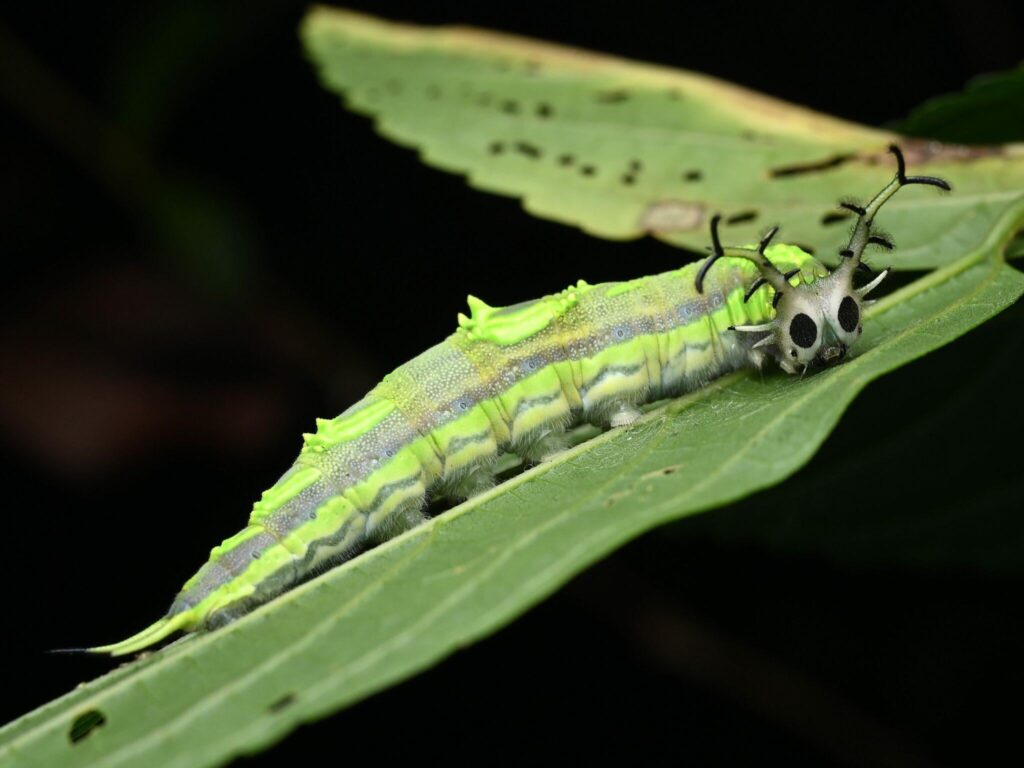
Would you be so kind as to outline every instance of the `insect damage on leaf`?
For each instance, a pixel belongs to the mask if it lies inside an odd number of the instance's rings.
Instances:
[[[703,204],[678,200],[667,200],[652,204],[643,211],[640,222],[643,231],[657,234],[662,233],[679,232],[702,228],[704,224],[707,210]]]

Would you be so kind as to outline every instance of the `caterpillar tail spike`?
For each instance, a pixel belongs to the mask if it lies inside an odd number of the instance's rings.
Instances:
[[[318,420],[315,433],[306,435],[294,465],[253,505],[247,526],[212,550],[210,558],[178,593],[165,617],[121,642],[83,650],[124,657],[161,643],[177,632],[216,630],[318,573],[424,521],[428,499],[445,494],[468,495],[490,486],[502,451],[536,462],[564,447],[565,428],[586,422],[628,429],[643,404],[696,389],[729,372],[775,361],[784,372],[797,375],[842,362],[860,337],[864,299],[889,273],[885,270],[859,290],[852,285],[866,247],[891,242],[872,226],[880,207],[902,186],[919,183],[948,189],[943,179],[906,176],[902,154],[894,147],[898,168],[895,178],[864,206],[847,207],[859,216],[838,267],[831,271],[798,246],[773,242],[779,228],[771,228],[755,246],[723,247],[719,236],[720,214],[711,217],[711,253],[703,262],[622,283],[588,284],[582,280],[555,294],[506,307],[493,307],[471,296],[453,335],[402,365],[336,418]]]
[[[190,617],[186,612],[162,618],[136,634],[117,643],[80,649],[56,649],[50,653],[79,653],[119,657],[133,654],[155,645],[179,631],[189,629]]]

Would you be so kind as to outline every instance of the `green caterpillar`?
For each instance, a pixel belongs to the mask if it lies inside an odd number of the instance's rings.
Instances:
[[[209,561],[184,585],[165,617],[125,641],[87,650],[117,656],[141,651],[176,632],[211,629],[224,625],[316,573],[423,521],[428,493],[462,499],[492,485],[494,462],[506,450],[536,462],[564,447],[566,427],[584,420],[619,428],[639,417],[638,405],[698,388],[722,374],[748,366],[761,368],[770,357],[790,374],[842,362],[861,334],[864,299],[888,275],[887,269],[859,289],[852,282],[868,245],[892,249],[891,241],[873,230],[874,215],[900,187],[924,183],[949,190],[949,183],[935,177],[906,177],[903,155],[894,145],[898,174],[866,205],[840,204],[858,216],[840,265],[833,272],[795,245],[771,245],[776,227],[755,247],[722,248],[718,236],[718,215],[711,220],[712,254],[700,264],[626,282],[590,285],[582,281],[554,295],[508,307],[492,307],[473,297],[454,334],[386,376],[368,395],[334,419],[318,421],[293,466],[255,503],[247,527],[212,550]]]

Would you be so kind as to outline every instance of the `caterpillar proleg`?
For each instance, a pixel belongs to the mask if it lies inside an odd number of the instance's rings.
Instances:
[[[728,372],[774,361],[790,375],[843,362],[860,337],[865,299],[889,273],[885,269],[858,289],[854,284],[868,246],[891,249],[890,241],[872,228],[877,211],[903,186],[917,183],[950,189],[942,178],[906,176],[903,156],[894,145],[897,175],[865,205],[841,204],[858,216],[838,267],[831,271],[798,246],[771,243],[779,229],[773,227],[756,246],[722,247],[716,215],[711,221],[711,255],[702,262],[626,282],[591,284],[581,281],[553,295],[507,307],[492,307],[472,295],[453,335],[391,372],[361,400],[335,418],[318,420],[292,467],[254,504],[247,527],[212,550],[208,562],[185,584],[162,619],[124,641],[87,650],[119,656],[143,650],[179,631],[211,630],[226,624],[312,575],[423,521],[428,495],[466,498],[493,484],[494,464],[501,452],[513,452],[534,462],[563,447],[568,426],[587,421],[613,428],[627,427],[639,414],[638,405],[696,389]]]

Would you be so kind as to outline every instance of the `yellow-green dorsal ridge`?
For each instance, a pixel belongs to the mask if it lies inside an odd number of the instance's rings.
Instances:
[[[472,314],[468,317],[461,312],[458,316],[458,324],[471,338],[489,342],[502,346],[513,345],[545,329],[554,320],[576,305],[582,295],[594,287],[582,280],[558,293],[518,304],[504,307],[492,307],[471,294],[466,300]]]

